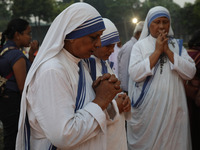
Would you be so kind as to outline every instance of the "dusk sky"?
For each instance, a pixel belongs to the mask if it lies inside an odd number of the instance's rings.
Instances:
[[[193,4],[195,1],[196,0],[173,0],[174,2],[178,4],[182,7],[183,7],[185,2],[189,2]],[[144,2],[144,0],[139,0],[142,2]]]
[[[178,4],[182,7],[183,7],[185,2],[188,2],[193,4],[195,1],[196,0],[173,0],[174,2]]]

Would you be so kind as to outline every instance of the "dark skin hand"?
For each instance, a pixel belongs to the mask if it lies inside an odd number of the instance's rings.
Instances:
[[[131,103],[130,99],[127,95],[126,93],[122,93],[124,94],[119,94],[117,98],[116,97],[117,106],[118,104],[119,113],[125,112],[129,112],[131,109]]]
[[[93,88],[96,94],[96,98],[92,101],[97,104],[104,110],[107,108],[109,103],[113,100],[116,95],[122,91],[122,89],[120,87],[120,81],[114,76],[116,75],[105,74],[104,75],[98,78],[93,84]]]
[[[159,59],[160,56],[163,52],[164,54],[164,45],[166,50],[166,46],[168,39],[169,38],[166,38],[167,33],[164,31],[160,30],[160,34],[158,36],[156,41],[156,45],[155,50],[149,58],[150,60],[150,68],[152,69],[155,65]]]
[[[121,89],[120,86],[121,82],[116,78],[114,74],[110,75],[112,74],[107,73],[105,74],[104,75],[97,78],[98,79],[94,81],[92,86],[95,91],[95,88],[99,85],[101,81],[106,80],[108,80],[108,82],[113,83],[116,89],[117,90]]]
[[[160,34],[158,36],[156,41],[156,45],[155,50],[149,58],[150,60],[150,68],[152,69],[155,65],[159,59],[160,55],[163,53],[165,53],[167,57],[168,57],[172,64],[173,62],[174,64],[174,58],[173,60],[174,55],[172,51],[169,49],[168,44],[168,39],[167,35],[168,33],[164,30],[159,30]]]
[[[32,63],[34,59],[34,54],[39,48],[39,44],[37,40],[33,40],[30,44],[29,57],[29,59],[31,62]]]

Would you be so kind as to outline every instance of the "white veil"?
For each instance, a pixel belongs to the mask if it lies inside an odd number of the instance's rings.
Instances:
[[[79,26],[86,21],[92,18],[94,18],[100,16],[98,12],[95,8],[88,4],[79,2],[80,3],[75,3],[71,5],[60,13],[54,20],[51,25],[45,37],[36,57],[27,75],[22,96],[21,102],[20,115],[18,127],[18,131],[16,143],[16,149],[19,150],[25,149],[24,128],[27,105],[26,98],[26,93],[28,89],[28,86],[35,74],[40,65],[49,59],[55,56],[63,48],[66,35],[70,33]]]
[[[174,34],[173,31],[171,27],[171,20],[169,11],[165,8],[161,6],[157,6],[152,8],[151,8],[148,13],[145,20],[142,32],[140,36],[139,40],[141,40],[148,36],[150,34],[149,31],[149,30],[148,26],[149,22],[153,19],[151,18],[156,19],[155,16],[161,14],[165,14],[169,16],[170,23],[170,27],[168,35],[171,36],[175,35]]]

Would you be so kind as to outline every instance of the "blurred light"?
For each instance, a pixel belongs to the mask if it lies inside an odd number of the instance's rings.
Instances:
[[[138,19],[137,18],[133,18],[132,21],[132,23],[136,24],[138,21]]]

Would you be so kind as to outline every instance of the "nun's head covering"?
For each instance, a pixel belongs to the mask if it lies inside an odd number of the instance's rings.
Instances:
[[[45,37],[36,57],[32,65],[26,80],[29,83],[38,67],[43,63],[57,54],[63,48],[65,39],[74,39],[82,37],[98,31],[106,29],[101,16],[95,8],[90,5],[86,3],[78,2],[80,3],[75,3],[71,5],[60,13],[54,20],[51,25]]]
[[[101,38],[101,46],[103,47],[108,45],[113,44],[120,42],[119,33],[116,27],[109,19],[105,18],[103,18],[103,19],[105,26],[106,29],[103,31],[103,33],[100,38]]]
[[[172,36],[174,35],[173,31],[171,27],[171,19],[169,11],[164,7],[160,6],[156,6],[156,7],[151,8],[148,13],[146,17],[143,29],[141,34],[139,40],[143,39],[149,35],[150,34],[149,29],[150,25],[152,22],[154,20],[160,17],[167,17],[169,19],[170,23],[170,27],[168,35],[171,36]]]
[[[141,21],[137,23],[133,33],[133,36],[135,36],[137,32],[141,32],[143,28],[144,24],[144,21]]]
[[[45,37],[36,57],[30,69],[26,78],[26,79],[22,96],[21,105],[21,110],[19,122],[19,130],[18,132],[16,144],[18,148],[24,147],[24,126],[26,110],[26,94],[27,88],[39,66],[43,63],[49,59],[53,57],[61,51],[64,45],[64,40],[67,39],[74,39],[79,38],[97,31],[104,30],[105,28],[102,17],[101,16],[95,8],[90,5],[86,3],[84,3],[78,2],[71,5],[60,13],[54,20],[51,25]]]

